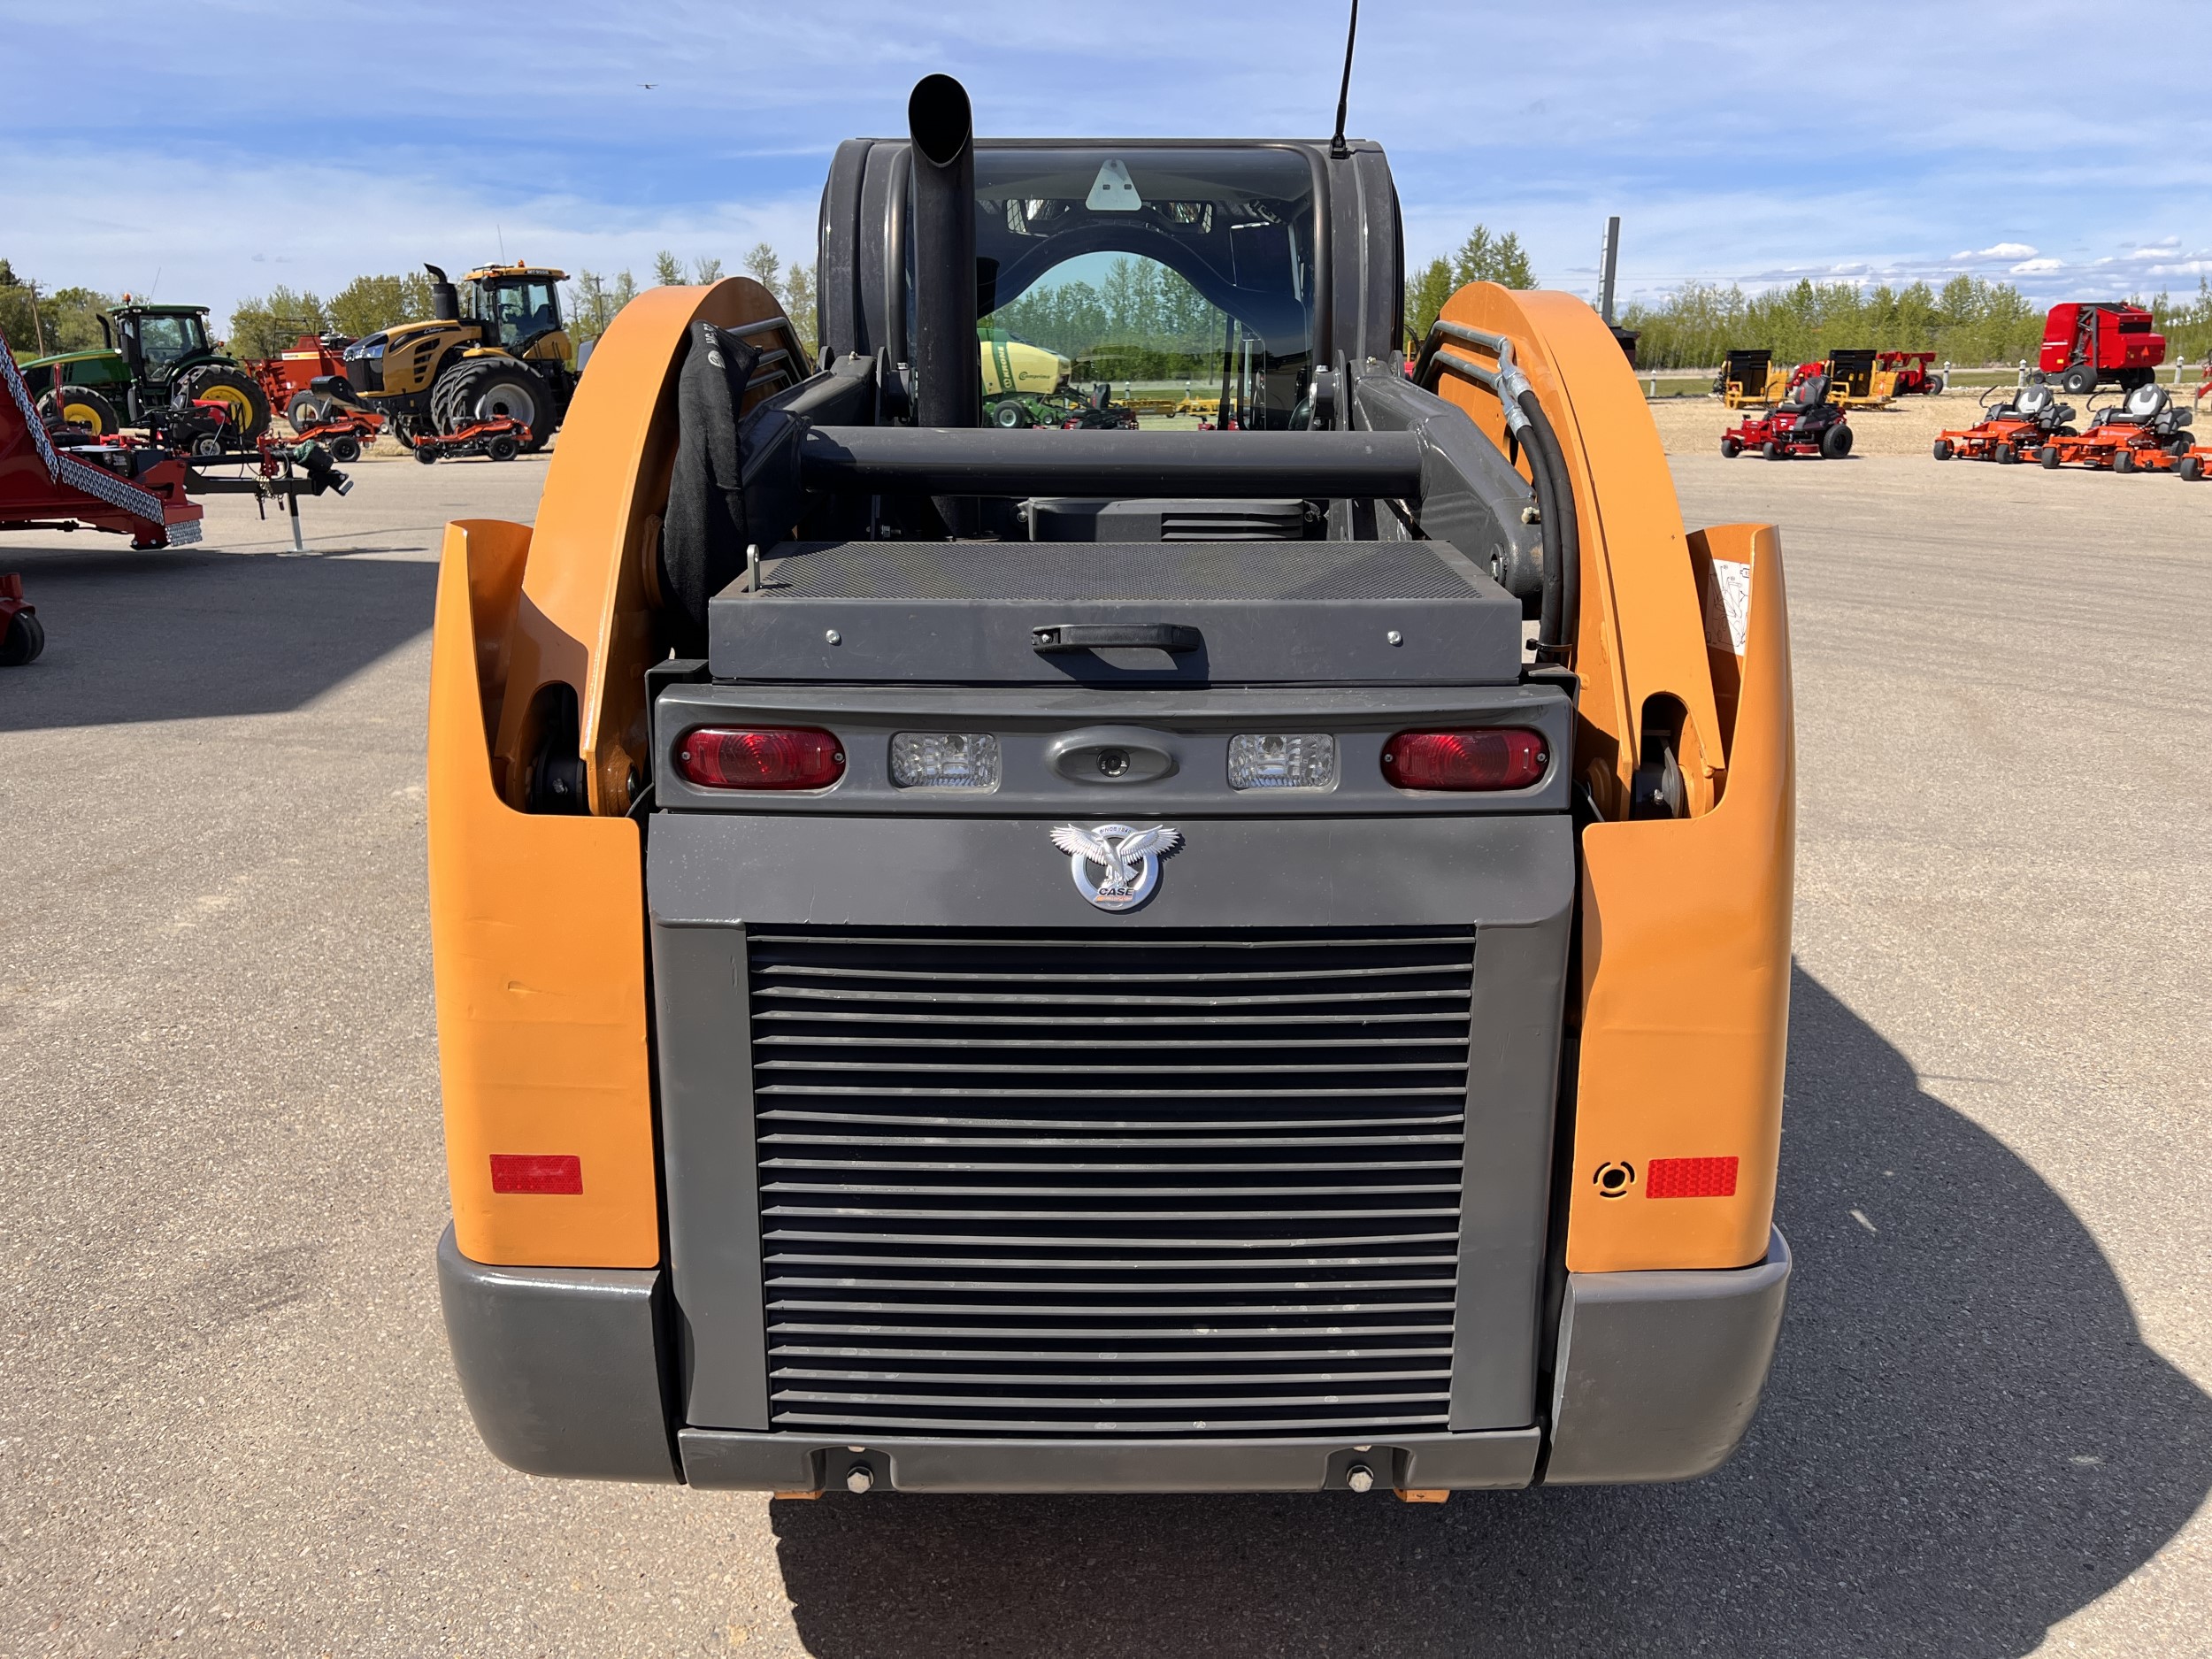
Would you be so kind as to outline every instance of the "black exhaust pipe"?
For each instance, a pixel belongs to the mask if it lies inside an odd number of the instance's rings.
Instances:
[[[434,265],[426,264],[425,269],[431,278],[431,297],[433,319],[441,321],[457,321],[459,318],[457,290],[442,269]]]
[[[916,425],[925,427],[975,428],[980,425],[981,403],[977,324],[976,242],[972,111],[968,94],[957,79],[933,73],[916,83],[909,103],[916,282]],[[974,534],[977,506],[972,498],[935,497],[933,502],[954,538]]]

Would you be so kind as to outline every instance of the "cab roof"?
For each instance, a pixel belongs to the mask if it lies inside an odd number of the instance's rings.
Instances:
[[[490,265],[464,273],[462,281],[472,282],[490,279],[526,276],[544,278],[557,281],[567,280],[569,273],[557,268],[532,266],[518,263],[513,265]]]

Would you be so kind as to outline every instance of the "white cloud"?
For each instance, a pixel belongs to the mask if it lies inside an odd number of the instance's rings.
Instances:
[[[2038,254],[2038,249],[2030,244],[2014,242],[2000,242],[1985,249],[1959,252],[1951,257],[1955,261],[2022,260],[2032,258]]]
[[[2064,262],[2053,257],[2045,257],[2024,260],[2008,267],[2009,274],[2021,275],[2040,274],[2056,272],[2064,269]]]

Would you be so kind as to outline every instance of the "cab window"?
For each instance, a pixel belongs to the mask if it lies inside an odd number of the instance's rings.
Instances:
[[[197,317],[170,315],[146,315],[134,319],[141,358],[150,366],[171,366],[188,355],[205,349],[204,334]]]
[[[495,326],[499,342],[512,350],[559,326],[558,311],[551,282],[534,280],[501,283],[492,292],[493,322]]]

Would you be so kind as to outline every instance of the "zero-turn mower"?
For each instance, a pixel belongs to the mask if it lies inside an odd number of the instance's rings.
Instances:
[[[1751,416],[1720,438],[1721,453],[1731,459],[1751,449],[1770,461],[1797,457],[1838,459],[1849,456],[1854,438],[1845,411],[1830,398],[1828,378],[1817,373],[1795,377],[1786,400],[1763,415]]]
[[[2016,389],[1994,390],[1982,396],[1983,419],[1970,428],[1946,431],[1939,435],[1932,447],[1933,457],[1938,462],[1956,458],[2013,464],[2037,455],[2044,444],[2056,438],[2074,436],[2075,409],[2059,403],[2050,386],[2037,381]]]
[[[1790,973],[1794,752],[1784,569],[1770,526],[1683,529],[1667,462],[1634,374],[1597,311],[1569,294],[1462,288],[1403,373],[1398,213],[1386,157],[1368,141],[974,140],[965,91],[940,75],[913,89],[907,136],[842,144],[821,204],[819,369],[770,291],[745,277],[641,295],[603,334],[550,465],[536,523],[449,526],[435,621],[429,733],[430,888],[452,1222],[437,1251],[448,1333],[466,1400],[490,1448],[531,1472],[783,1492],[1389,1491],[1431,1501],[1458,1488],[1685,1479],[1724,1461],[1752,1416],[1776,1339],[1790,1256],[1772,1222]],[[1002,431],[983,422],[977,315],[1100,251],[1159,261],[1200,295],[1240,411],[1235,431]]]
[[[2130,391],[2119,403],[2089,411],[2090,423],[2077,435],[2054,435],[2037,450],[2037,458],[2046,469],[2073,465],[2125,473],[2159,465],[2170,465],[2191,450],[2193,442],[2187,429],[2193,424],[2193,411],[2176,406],[2166,388],[2145,383]]]

